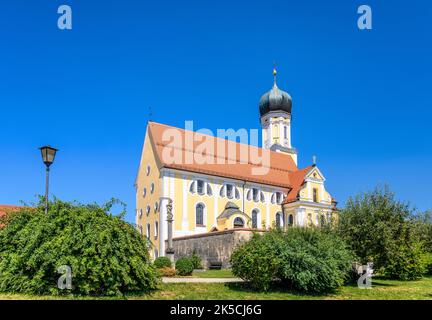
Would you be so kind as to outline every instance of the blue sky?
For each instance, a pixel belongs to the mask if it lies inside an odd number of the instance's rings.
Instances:
[[[60,148],[51,176],[51,193],[62,199],[102,203],[115,196],[128,204],[128,220],[133,221],[135,198],[133,185],[139,161],[150,105],[155,121],[182,127],[185,120],[193,120],[195,128],[259,128],[258,103],[260,96],[271,88],[273,60],[278,66],[278,85],[293,96],[293,144],[299,151],[299,163],[301,167],[311,164],[313,154],[318,156],[318,165],[325,174],[329,191],[343,204],[349,195],[368,190],[379,184],[388,183],[400,199],[410,202],[421,210],[432,208],[431,179],[432,148],[431,117],[432,52],[431,35],[432,4],[428,1],[234,1],[31,1],[10,1],[0,4],[0,108],[1,112],[0,141],[0,204],[18,204],[20,200],[31,201],[44,192],[44,168],[37,148],[45,143]],[[370,4],[373,14],[373,29],[360,31],[357,27],[357,7],[362,4]],[[71,5],[73,12],[73,30],[57,29],[57,7],[63,4]]]

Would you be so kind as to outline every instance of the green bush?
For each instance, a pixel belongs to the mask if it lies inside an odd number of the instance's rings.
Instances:
[[[425,274],[430,275],[432,275],[432,253],[428,253],[424,255],[424,259],[426,267]]]
[[[186,276],[191,275],[194,269],[194,265],[192,260],[190,258],[186,257],[182,257],[177,260],[175,265],[177,273],[182,276]]]
[[[115,217],[109,213],[116,201],[112,201],[104,206],[68,203],[55,200],[50,203],[48,215],[44,213],[43,201],[32,208],[26,208],[9,215],[7,225],[0,229],[0,292],[32,294],[62,294],[95,295],[122,295],[129,292],[148,291],[157,287],[157,274],[149,259],[149,242],[141,236],[133,226],[123,220],[124,212]],[[57,283],[62,274],[58,273],[58,268],[64,265],[70,266],[72,273],[72,290],[62,290],[57,287]]]
[[[337,226],[339,235],[349,244],[361,264],[373,261],[375,273],[399,280],[414,280],[420,278],[424,270],[424,262],[421,258],[423,249],[422,241],[419,237],[419,226],[417,222],[412,221],[413,212],[409,205],[398,201],[388,187],[378,188],[371,192],[364,193],[348,200],[345,208],[340,211]]]
[[[279,280],[281,285],[294,290],[311,293],[317,293],[330,291],[344,284],[348,277],[351,270],[351,263],[354,257],[343,241],[333,233],[314,228],[291,228],[288,232],[273,230],[263,235],[256,234],[250,241],[237,248],[233,253],[231,259],[233,274],[249,282],[257,290],[268,290],[275,281]]]
[[[202,262],[200,256],[196,253],[195,249],[191,257],[191,259],[193,263],[194,267],[194,269],[200,269],[204,268],[202,266]]]
[[[171,268],[172,266],[171,260],[167,257],[163,256],[156,258],[154,262],[154,266],[159,269],[167,267],[167,268]]]

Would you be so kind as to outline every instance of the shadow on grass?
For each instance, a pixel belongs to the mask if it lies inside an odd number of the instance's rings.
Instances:
[[[285,286],[280,282],[274,282],[269,290],[265,291],[260,291],[253,288],[249,283],[245,282],[233,282],[231,283],[226,283],[225,286],[230,290],[238,292],[249,293],[259,293],[270,294],[274,293],[285,294],[290,294],[294,296],[303,297],[308,297],[313,299],[314,297],[319,298],[328,295],[336,293],[337,291],[328,292],[324,293],[307,293],[301,292]]]

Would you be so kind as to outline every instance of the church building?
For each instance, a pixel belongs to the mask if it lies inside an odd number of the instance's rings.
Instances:
[[[262,133],[262,148],[248,145],[150,121],[147,126],[141,158],[135,183],[136,195],[136,224],[141,233],[147,237],[153,245],[151,252],[153,258],[166,255],[168,234],[172,232],[172,239],[187,237],[233,229],[264,230],[274,227],[288,229],[292,226],[318,226],[332,219],[337,204],[325,187],[325,176],[315,164],[299,169],[297,163],[297,150],[292,146],[291,135],[291,118],[293,107],[291,96],[276,85],[276,70],[274,70],[274,83],[272,89],[262,96],[259,102],[259,110]],[[265,174],[253,174],[257,165],[252,161],[244,161],[241,157],[241,151],[246,147],[252,153],[260,155],[267,153],[269,161]],[[199,140],[215,146],[214,152],[203,151],[199,146]],[[188,155],[193,157],[198,154],[205,155],[206,161],[187,161]],[[179,138],[175,141],[166,138],[174,134]],[[177,154],[177,161],[172,161],[172,154]],[[173,220],[169,230],[167,218]],[[188,144],[187,139],[193,136],[193,142]],[[227,148],[236,152],[226,152]],[[229,163],[221,163],[221,158]],[[223,149],[216,147],[222,145]]]

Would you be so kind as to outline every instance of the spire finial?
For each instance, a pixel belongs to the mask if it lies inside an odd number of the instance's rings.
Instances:
[[[274,64],[273,72],[274,80],[274,84],[276,87],[277,73],[276,64],[274,61],[273,65]]]

